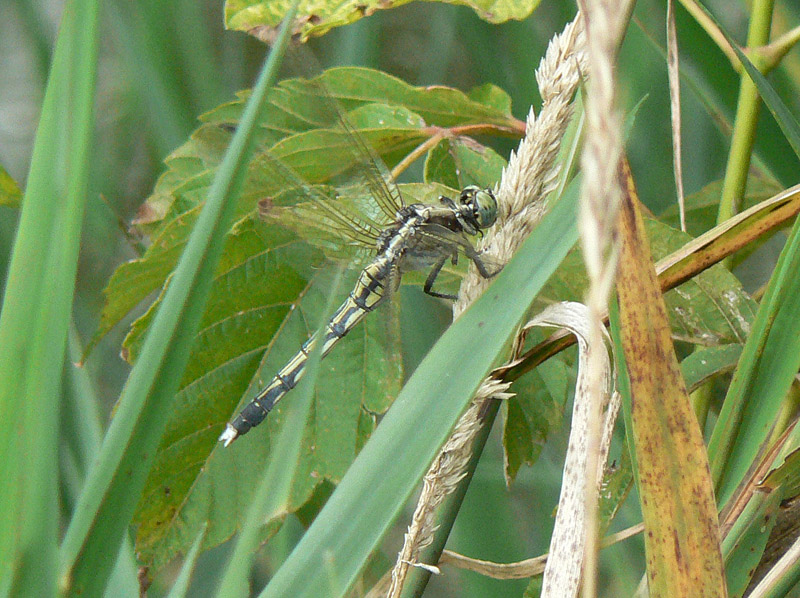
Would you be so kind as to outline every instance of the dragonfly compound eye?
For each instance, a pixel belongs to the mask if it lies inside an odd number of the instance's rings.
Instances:
[[[493,193],[489,188],[484,189],[477,189],[472,197],[472,204],[474,212],[478,225],[481,229],[490,227],[495,223],[497,216],[497,202]]]

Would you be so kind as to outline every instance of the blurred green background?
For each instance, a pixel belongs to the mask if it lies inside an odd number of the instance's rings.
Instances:
[[[86,340],[95,331],[106,282],[117,265],[136,256],[138,239],[129,238],[125,229],[161,172],[163,159],[192,133],[198,115],[232,98],[236,91],[251,85],[266,49],[261,43],[239,32],[226,32],[222,26],[223,3],[217,0],[109,1],[104,4],[103,38],[96,105],[96,139],[75,306],[79,335]],[[551,37],[575,14],[574,2],[544,0],[528,20],[496,26],[481,21],[468,8],[420,2],[378,13],[310,43],[322,66],[353,64],[379,68],[416,85],[443,84],[465,89],[491,81],[511,94],[515,116],[524,119],[531,105],[540,106],[533,72]],[[505,488],[501,447],[497,438],[489,442],[448,547],[483,560],[514,561],[546,552],[558,490],[567,434],[553,435],[535,468],[523,470],[510,491]],[[628,150],[642,200],[657,214],[675,203],[666,69],[663,55],[665,2],[642,0],[638,4],[620,59],[621,105],[629,109],[644,98],[628,141]],[[41,99],[62,5],[62,1],[3,0],[0,9],[0,164],[24,187]],[[703,101],[729,119],[735,107],[739,79],[726,60],[683,9],[677,8],[677,25],[683,70],[683,164],[687,195],[720,178],[727,158],[727,138],[715,125]],[[102,341],[86,364],[108,416],[129,368],[118,354],[125,327],[119,327]],[[608,597],[636,588],[642,568],[640,541],[635,538],[602,554],[601,586]],[[500,582],[448,569],[444,577],[434,578],[426,596],[520,596],[527,581]],[[798,164],[769,115],[762,112],[756,152],[764,167],[786,186],[797,182]],[[796,114],[800,109],[800,53],[795,47],[770,79]],[[284,558],[302,531],[298,522],[291,522],[266,546],[259,574],[266,576]],[[746,2],[706,2],[737,39],[743,39],[747,23]],[[202,556],[190,595],[202,596],[213,591],[221,547]],[[18,211],[0,206],[0,272],[5,272]],[[800,4],[779,1],[774,26],[781,32],[800,20]],[[614,524],[613,531],[638,522],[635,496]],[[390,558],[401,542],[403,522],[385,542]],[[151,595],[160,595],[169,582],[169,571],[157,579]],[[421,301],[416,289],[403,290],[404,302]],[[428,327],[406,333],[427,335],[429,344],[438,332]],[[494,145],[505,157],[516,142],[504,141]],[[758,267],[740,274],[758,285]]]

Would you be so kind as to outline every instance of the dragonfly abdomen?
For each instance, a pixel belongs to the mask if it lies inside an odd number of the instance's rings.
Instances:
[[[332,316],[325,329],[322,351],[322,357],[326,356],[340,339],[356,326],[366,315],[381,303],[385,296],[385,283],[389,279],[392,266],[392,256],[385,253],[379,256],[362,271],[354,288],[345,301]],[[220,438],[226,446],[239,436],[244,434],[261,423],[279,400],[296,386],[304,373],[309,356],[314,349],[319,334],[315,334],[302,345],[300,350],[274,377],[270,383],[248,404],[226,428]]]

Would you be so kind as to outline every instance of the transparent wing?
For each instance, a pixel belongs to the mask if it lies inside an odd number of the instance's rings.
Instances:
[[[336,123],[337,129],[344,139],[342,145],[343,150],[347,152],[354,167],[346,175],[350,181],[363,185],[369,195],[389,220],[394,220],[397,212],[405,205],[401,193],[395,184],[387,167],[375,150],[357,131],[348,118],[341,105],[332,95],[323,80],[324,74],[308,79],[308,86],[303,92],[312,94],[319,105],[326,121]]]
[[[274,206],[270,197],[259,201],[259,212],[261,217],[295,231],[308,242],[323,249],[328,256],[340,259],[350,259],[357,256],[359,262],[374,256],[377,244],[377,232],[355,215],[346,213],[338,202],[332,199],[325,201],[306,201],[290,206]]]
[[[341,199],[331,187],[308,184],[287,165],[269,154],[261,154],[259,167],[265,168],[270,176],[275,178],[282,191],[274,197],[268,197],[259,201],[259,213],[263,218],[277,223],[296,232],[305,239],[325,249],[327,253],[339,254],[342,258],[355,249],[357,253],[374,252],[377,240],[383,228],[382,223],[374,221],[366,212],[356,211],[354,202]],[[344,244],[350,249],[343,252],[337,250]]]

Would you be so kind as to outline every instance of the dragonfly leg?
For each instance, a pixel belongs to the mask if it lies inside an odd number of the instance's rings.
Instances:
[[[440,293],[432,290],[432,287],[442,268],[449,256],[444,256],[436,262],[427,278],[423,289],[425,293],[434,297],[453,300],[457,300],[456,296],[450,294]]]
[[[441,204],[453,210],[457,210],[457,207],[454,201],[450,198],[446,196],[442,195],[438,197]]]
[[[490,272],[485,265],[478,254],[477,256],[472,257],[472,261],[476,266],[480,274],[484,278],[491,278],[497,274],[500,270],[495,270],[494,272]]]
[[[493,277],[499,273],[503,267],[499,267],[492,271],[490,270],[481,258],[481,253],[470,247],[465,247],[465,252],[467,256],[475,265],[482,277],[488,279]]]

